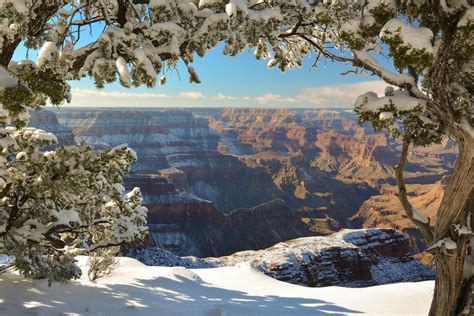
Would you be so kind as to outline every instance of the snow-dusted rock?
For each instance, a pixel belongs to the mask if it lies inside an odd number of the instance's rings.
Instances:
[[[250,262],[266,274],[278,280],[296,284],[314,287],[336,285],[354,287],[359,287],[400,282],[428,280],[434,278],[435,271],[411,257],[408,240],[405,236],[391,229],[360,229],[358,230],[343,230],[332,235],[320,237],[305,237],[279,243],[269,248],[263,250],[238,252],[228,256],[217,258],[178,257],[169,252],[158,249],[143,249],[132,254],[147,264],[168,266],[176,265],[194,268],[228,266],[233,266],[246,262]]]

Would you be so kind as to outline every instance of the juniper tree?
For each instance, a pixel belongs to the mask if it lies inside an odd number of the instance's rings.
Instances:
[[[224,41],[224,54],[233,56],[247,48],[254,50],[256,59],[268,59],[268,66],[284,69],[301,66],[306,55],[313,56],[315,65],[324,60],[346,63],[349,73],[369,72],[387,82],[387,89],[382,97],[370,91],[355,100],[355,108],[362,122],[369,122],[378,130],[385,130],[403,143],[400,162],[395,168],[399,189],[399,197],[409,218],[420,228],[436,257],[437,273],[434,297],[430,314],[447,315],[461,312],[469,298],[473,278],[472,229],[472,202],[474,174],[473,158],[474,146],[474,111],[472,103],[473,79],[473,46],[474,10],[469,0],[183,0],[102,0],[98,1],[0,0],[0,41],[1,101],[4,115],[21,127],[23,114],[28,107],[40,108],[47,100],[54,105],[70,99],[68,81],[90,76],[99,88],[118,79],[124,87],[144,85],[153,88],[161,71],[182,61],[188,68],[190,82],[200,82],[199,76],[191,65],[195,56],[205,56],[205,51]],[[409,203],[403,179],[403,169],[411,146],[437,143],[446,135],[456,142],[459,150],[458,160],[448,185],[434,225]],[[36,61],[13,61],[12,57],[19,44],[40,52]],[[84,44],[81,35],[98,26],[102,30],[94,39]],[[6,184],[10,182],[10,177],[3,177]],[[69,155],[67,148],[60,155]],[[160,82],[164,83],[167,77],[161,77]],[[107,183],[119,181],[117,177]]]
[[[317,64],[320,59],[342,62],[352,66],[348,71],[355,73],[366,72],[374,75],[388,83],[384,95],[380,96],[373,92],[368,92],[355,99],[355,110],[361,122],[370,122],[376,130],[384,130],[402,142],[400,162],[393,168],[398,184],[398,195],[406,214],[421,231],[435,257],[437,271],[434,296],[430,311],[431,315],[473,314],[474,238],[472,232],[474,217],[474,121],[473,91],[474,73],[474,9],[469,1],[382,0],[348,1],[329,0],[315,3],[292,3],[297,9],[288,11],[284,8],[289,4],[272,5],[283,13],[279,30],[259,42],[256,48],[256,56],[267,55],[270,59],[269,66],[278,66],[282,69],[300,65],[302,61],[301,54],[312,50]],[[435,225],[409,202],[403,176],[403,172],[411,146],[425,146],[440,142],[443,137],[448,137],[456,143],[459,151],[458,158],[437,214],[437,221]]]
[[[143,237],[146,232],[146,209],[141,204],[141,194],[138,187],[127,193],[122,185],[122,177],[136,158],[135,153],[125,146],[118,146],[106,151],[95,151],[88,145],[60,147],[52,150],[43,150],[57,143],[57,138],[52,134],[38,129],[27,127],[29,115],[27,109],[39,109],[48,102],[56,106],[69,99],[68,68],[72,60],[65,49],[59,50],[55,43],[42,40],[44,35],[52,30],[48,28],[54,24],[57,29],[62,27],[60,21],[53,18],[64,3],[60,1],[35,3],[27,1],[0,1],[0,206],[0,254],[13,257],[12,266],[27,277],[46,278],[50,282],[63,281],[79,277],[81,273],[74,258],[78,255],[91,255],[94,260],[103,263],[93,269],[97,275],[107,272],[114,260],[102,261],[97,255],[108,254],[122,244]],[[17,46],[22,42],[31,47],[42,44],[36,62],[26,60],[13,62],[11,55]]]

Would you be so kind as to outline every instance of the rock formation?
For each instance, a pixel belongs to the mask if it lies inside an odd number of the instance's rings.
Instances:
[[[157,248],[134,251],[131,254],[146,264],[171,266],[178,265],[193,268],[213,267],[235,265],[245,262],[250,262],[271,277],[286,282],[314,287],[336,285],[342,286],[359,287],[390,283],[427,280],[434,278],[434,270],[414,259],[410,250],[408,239],[400,233],[390,229],[363,229],[359,230],[344,230],[332,235],[320,237],[304,237],[280,243],[264,250],[238,252],[229,256],[217,258],[199,258],[187,257],[181,258],[173,254]]]

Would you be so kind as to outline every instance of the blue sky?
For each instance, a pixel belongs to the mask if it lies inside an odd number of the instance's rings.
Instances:
[[[118,83],[110,84],[98,91],[89,77],[71,83],[73,90],[73,101],[63,106],[80,106],[103,107],[119,106],[168,107],[218,106],[267,107],[351,107],[356,97],[369,90],[381,93],[385,85],[372,76],[364,75],[352,75],[342,76],[341,73],[351,68],[348,64],[328,62],[321,63],[318,68],[311,68],[314,56],[308,56],[303,67],[287,71],[283,73],[277,69],[267,69],[267,60],[256,60],[251,51],[246,51],[234,57],[227,57],[222,54],[223,45],[219,45],[202,58],[196,57],[193,66],[201,77],[202,84],[189,84],[187,71],[183,65],[178,66],[179,76],[176,71],[171,71],[166,74],[167,82],[164,86],[157,86],[151,90],[145,87],[135,88],[124,88]],[[25,50],[20,48],[13,57],[17,60],[25,58]],[[30,52],[30,58],[35,58],[34,53]]]

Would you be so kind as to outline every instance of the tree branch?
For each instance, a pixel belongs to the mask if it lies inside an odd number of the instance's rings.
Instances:
[[[429,245],[433,244],[434,237],[433,232],[430,226],[430,221],[425,222],[416,216],[417,212],[409,201],[407,195],[406,187],[403,174],[408,155],[409,143],[404,141],[402,146],[402,150],[400,158],[399,164],[394,167],[398,188],[398,196],[401,203],[407,215],[414,224],[419,228],[423,235]]]
[[[364,50],[360,51],[353,51],[354,58],[353,63],[354,66],[366,69],[379,77],[385,81],[386,83],[406,89],[412,96],[417,98],[426,99],[427,97],[419,90],[416,82],[416,78],[409,74],[400,74],[394,73],[388,70],[371,56],[370,56],[368,51]]]

